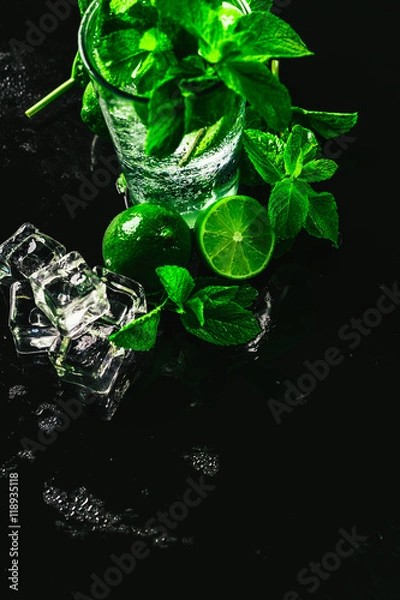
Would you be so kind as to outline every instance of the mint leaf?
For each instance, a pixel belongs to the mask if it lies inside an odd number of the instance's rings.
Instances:
[[[211,78],[205,75],[195,78],[181,80],[180,89],[185,99],[186,112],[185,115],[185,132],[189,133],[216,124],[223,116],[229,116],[235,109],[235,103],[236,95],[224,85],[215,77]]]
[[[320,152],[320,146],[317,140],[315,135],[312,131],[308,129],[308,135],[307,133],[305,144],[302,149],[303,159],[303,166],[309,162],[315,159]]]
[[[146,2],[138,2],[131,6],[129,10],[118,12],[112,11],[110,7],[110,0],[99,0],[99,9],[97,13],[95,37],[95,45],[100,52],[106,37],[111,34],[120,33],[124,31],[130,31],[132,35],[140,37],[144,34],[146,30],[157,27],[158,15],[156,9]],[[118,37],[115,37],[115,48],[110,42],[109,49],[109,54],[103,51],[103,59],[106,64],[108,60],[114,60],[114,54],[119,54],[120,46]],[[130,48],[131,51],[135,49],[136,45]]]
[[[139,46],[142,50],[146,50],[152,52],[156,50],[161,52],[166,51],[172,50],[172,43],[168,36],[157,28],[153,27],[144,32],[142,36],[140,41]]]
[[[131,86],[133,73],[143,57],[143,51],[140,47],[140,41],[142,36],[141,32],[134,29],[121,29],[110,33],[101,38],[101,42],[96,51],[98,60],[97,60],[102,76],[110,83],[121,89]]]
[[[240,183],[246,186],[251,187],[259,187],[265,185],[265,181],[258,172],[255,168],[254,165],[250,159],[248,152],[245,150],[244,143],[241,148],[239,166]]]
[[[98,0],[98,10],[95,17],[96,23],[96,30],[94,35],[97,47],[101,47],[102,42],[107,35],[118,30],[125,28],[124,17],[124,13],[118,15],[110,9],[110,0]]]
[[[157,334],[161,316],[161,306],[136,319],[108,337],[113,343],[120,347],[137,351],[148,351],[153,348],[156,342]]]
[[[140,65],[140,68],[135,71],[135,75],[134,82],[138,93],[141,95],[149,96],[155,87],[156,88],[165,77],[165,75],[175,63],[176,59],[172,51],[165,51],[155,50],[147,55]]]
[[[191,310],[195,316],[197,321],[197,324],[202,327],[205,323],[204,310],[204,302],[201,298],[196,296],[189,299],[186,305],[186,309],[185,314],[189,310]]]
[[[330,159],[319,159],[317,160],[313,160],[306,164],[303,168],[300,178],[301,180],[309,182],[317,182],[326,180],[331,178],[335,173],[338,168],[338,164],[334,161]]]
[[[210,300],[217,304],[220,303],[225,303],[235,298],[239,288],[239,286],[221,286],[211,285],[213,286],[208,286],[201,289],[194,294],[192,298],[200,298],[204,303]]]
[[[219,17],[218,13],[209,11],[203,24],[203,29],[201,34],[199,37],[199,52],[202,57],[210,63],[214,64],[219,62],[222,56],[220,47],[225,35],[223,24]]]
[[[153,92],[149,104],[148,129],[145,148],[146,154],[160,158],[165,158],[174,152],[179,145],[184,135],[185,121],[185,117],[184,100],[175,79],[162,82]]]
[[[339,220],[337,206],[334,196],[330,193],[326,192],[319,193],[312,191],[309,195],[309,212],[305,224],[305,228],[309,234],[315,237],[328,239],[332,241],[336,248],[338,248],[339,228]]]
[[[272,58],[291,58],[308,56],[313,54],[306,46],[299,36],[288,23],[279,17],[271,13],[263,11],[252,11],[254,12],[242,16],[238,23],[236,30],[241,51],[243,57],[254,59],[264,63]],[[251,34],[244,37],[243,33]],[[233,41],[236,36],[232,36]]]
[[[302,171],[304,163],[314,158],[317,154],[318,144],[314,134],[309,130],[299,125],[295,125],[289,135],[284,152],[284,161],[287,174],[294,178],[298,177]]]
[[[167,265],[156,268],[156,272],[170,300],[176,304],[179,308],[183,308],[195,286],[195,282],[187,269],[173,265]]]
[[[344,134],[351,130],[356,124],[358,120],[358,113],[342,113],[318,111],[310,111],[297,107],[293,107],[293,122],[303,125],[303,126],[311,128],[325,138],[328,139]]]
[[[205,48],[210,47],[223,35],[223,30],[222,25],[211,5],[203,0],[153,0],[162,17],[167,17],[177,24],[181,26],[203,43]]]
[[[221,5],[221,0],[206,0],[204,1],[208,4],[215,10],[219,9],[219,8]]]
[[[281,166],[281,154],[283,145],[278,136],[257,130],[248,129],[243,132],[243,143],[250,160],[257,172],[263,179],[266,183],[273,184],[279,181],[285,176]]]
[[[258,11],[259,10],[270,11],[274,4],[274,0],[248,0],[248,4],[251,6],[252,10]]]
[[[245,129],[256,130],[266,132],[268,132],[265,122],[260,115],[253,106],[249,105],[246,107],[245,120]]]
[[[238,12],[237,8],[227,3],[223,3],[223,5],[218,7],[217,10],[218,17],[222,24],[223,28],[227,34],[231,33],[235,28],[238,21],[242,16],[240,12]]]
[[[247,99],[250,104],[258,111],[265,120],[271,129],[278,131],[284,131],[287,127],[291,118],[291,101],[288,90],[272,74],[267,66],[256,61],[236,60],[230,60],[218,66],[218,73],[227,86],[241,96]]]
[[[110,3],[110,10],[115,13],[120,13],[125,12],[130,9],[133,5],[137,4],[138,0],[111,0]]]
[[[238,285],[238,289],[234,297],[234,301],[238,304],[244,308],[249,308],[258,296],[258,290],[249,284],[243,284],[239,286]]]
[[[226,286],[226,282],[225,278],[213,276],[200,276],[195,278],[195,294],[191,297],[194,297],[200,290],[208,288],[215,288],[220,287],[233,289],[236,292],[231,296],[234,301],[245,308],[250,306],[254,302],[259,292],[251,284],[245,283],[238,285],[234,285]]]
[[[199,338],[211,343],[222,346],[228,346],[237,345],[249,342],[257,336],[261,331],[260,326],[255,316],[249,311],[243,308],[238,304],[234,302],[218,303],[219,302],[208,301],[204,306],[204,324],[200,325],[198,319],[187,313],[181,316],[182,323],[186,330]]]
[[[133,27],[142,33],[152,28],[158,27],[159,19],[158,11],[156,9],[149,0],[138,0],[137,2],[131,5],[129,9],[119,12],[114,16],[124,23],[126,27]],[[112,21],[109,14],[107,20]]]
[[[173,73],[176,77],[180,77],[183,79],[187,79],[189,80],[204,77],[204,81],[209,81],[213,79],[214,75],[213,69],[209,73],[207,72],[208,68],[204,60],[201,56],[197,55],[186,56],[179,61],[176,67],[176,71],[171,68],[170,72],[171,76]]]
[[[309,207],[308,196],[311,188],[307,183],[297,180],[289,179],[285,179],[275,184],[271,193],[268,205],[268,212],[272,227],[277,237],[281,239],[286,239],[295,238],[304,224],[308,213]]]
[[[150,29],[144,33],[140,41],[139,45],[141,49],[146,50],[150,52],[154,51],[157,47],[157,42],[156,31],[158,30]]]
[[[245,310],[254,300],[258,293],[256,289],[247,283],[243,285],[206,285],[195,292],[189,299],[185,307],[185,313],[181,315],[181,321],[187,331],[206,341],[219,345],[227,346],[244,343],[255,337],[261,331],[257,320],[250,311]],[[199,278],[195,284],[205,283],[211,278]]]
[[[234,299],[239,289],[239,286],[224,286],[210,285],[202,288],[192,295],[186,304],[184,313],[192,311],[197,320],[196,326],[201,326],[202,328],[205,324],[205,307],[210,305],[210,303],[217,305],[224,305]]]
[[[181,26],[170,19],[158,13],[158,19],[157,26],[159,30],[166,34],[172,43],[174,52],[178,60],[181,60],[189,57],[198,58],[202,60],[198,53],[198,49],[199,43],[197,38]]]

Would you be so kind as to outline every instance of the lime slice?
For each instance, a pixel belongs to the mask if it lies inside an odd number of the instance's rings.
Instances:
[[[258,274],[266,268],[272,256],[275,243],[275,236],[271,227],[267,211],[259,201],[248,196],[236,195],[219,199],[200,214],[195,225],[195,233],[199,251],[210,268],[219,275],[232,279],[248,279]]]

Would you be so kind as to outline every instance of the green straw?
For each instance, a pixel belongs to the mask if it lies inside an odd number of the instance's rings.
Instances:
[[[66,81],[51,92],[27,110],[25,111],[25,115],[30,118],[34,116],[49,104],[75,85],[75,79],[71,77],[71,78]]]

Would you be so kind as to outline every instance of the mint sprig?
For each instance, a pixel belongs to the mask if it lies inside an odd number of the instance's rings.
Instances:
[[[264,131],[248,129],[244,132],[244,147],[251,162],[257,172],[265,182],[271,185],[271,192],[268,203],[268,212],[271,223],[278,240],[293,240],[303,228],[311,235],[329,240],[338,248],[339,230],[339,222],[336,202],[332,194],[316,192],[310,184],[331,179],[339,165],[331,159],[319,158],[320,148],[315,134],[311,130],[295,124],[283,138]]]
[[[167,265],[155,269],[165,292],[165,299],[148,313],[132,321],[110,336],[112,342],[121,347],[138,351],[148,351],[155,347],[163,309],[177,313],[184,328],[191,334],[207,342],[221,346],[232,346],[247,343],[256,337],[261,331],[260,323],[249,308],[257,296],[257,290],[248,284],[224,286],[219,284],[219,280],[212,284],[208,278],[203,286],[201,279],[195,280],[187,269],[173,265]]]

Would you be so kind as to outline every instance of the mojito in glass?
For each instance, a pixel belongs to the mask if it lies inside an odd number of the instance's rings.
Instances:
[[[172,51],[162,33],[155,34],[155,27],[145,28],[152,25],[151,16],[155,10],[150,1],[143,0],[132,7],[133,13],[149,15],[149,21],[137,18],[137,37],[141,36],[141,46],[127,59],[127,53],[121,55],[119,39],[110,24],[99,28],[100,1],[94,0],[84,15],[79,32],[79,52],[88,71],[125,178],[130,203],[156,202],[178,210],[190,226],[194,225],[198,212],[219,198],[234,194],[238,191],[240,145],[245,113],[245,100],[227,88],[208,71],[208,75],[184,78],[184,68],[197,69],[207,62],[201,56],[185,55],[185,48],[192,42],[190,34],[182,42],[182,48]],[[154,91],[154,77],[159,77],[162,83],[162,60],[168,72],[176,68],[177,80],[166,81],[157,91],[158,97],[165,93],[165,101],[156,100],[147,93],[150,79]],[[251,10],[242,0],[223,3],[222,22],[229,24],[235,17]],[[175,147],[162,142],[163,128],[167,128],[171,138],[175,139]],[[136,38],[134,30],[128,34],[123,30],[125,41]],[[115,76],[122,63],[125,70],[125,78]],[[149,125],[155,140],[149,151]],[[127,67],[132,70],[130,77],[126,77]],[[116,55],[123,57],[118,62]]]

